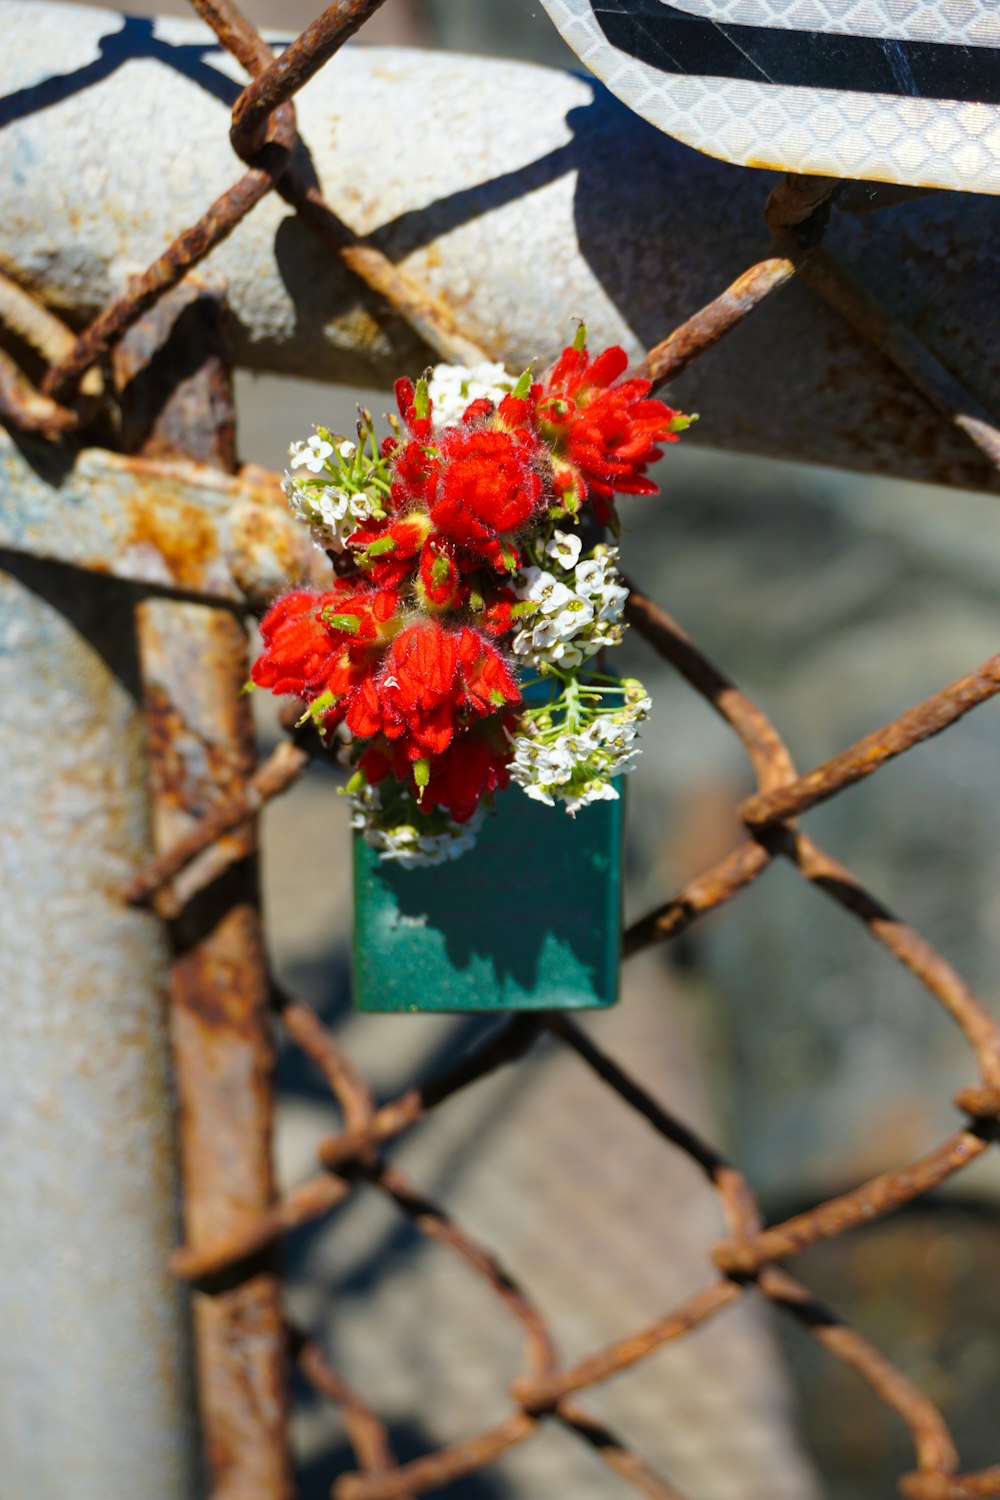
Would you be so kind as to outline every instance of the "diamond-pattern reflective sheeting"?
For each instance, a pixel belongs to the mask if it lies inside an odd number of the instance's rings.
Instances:
[[[966,98],[918,97],[908,91],[905,47],[935,44],[944,65],[968,48],[979,69],[1000,78],[1000,9],[994,0],[749,0],[662,0],[664,11],[707,23],[736,57],[748,35],[738,28],[756,27],[768,48],[781,48],[784,32],[816,38],[882,38],[900,42],[900,79],[896,93],[867,91],[841,62],[837,87],[801,86],[743,77],[664,66],[645,61],[643,17],[657,18],[657,6],[642,0],[542,0],[554,23],[581,60],[627,105],[666,133],[700,150],[741,165],[967,191],[1000,193],[1000,105]],[[633,13],[639,17],[635,55],[612,44],[605,32],[610,23]],[[752,57],[746,71],[763,71]]]

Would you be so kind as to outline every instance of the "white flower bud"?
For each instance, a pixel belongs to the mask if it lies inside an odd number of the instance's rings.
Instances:
[[[290,468],[305,467],[313,473],[318,474],[322,472],[328,459],[334,452],[333,445],[316,435],[314,435],[304,442],[300,441],[290,445]]]
[[[628,678],[620,695],[607,693],[599,708],[587,708],[587,696],[565,697],[565,711],[554,704],[551,711],[526,715],[519,733],[512,740],[514,755],[510,770],[511,779],[531,797],[550,805],[559,800],[571,815],[593,801],[614,799],[619,795],[611,782],[618,776],[630,772],[639,751],[635,743],[638,723],[645,719],[650,704],[640,684]],[[572,713],[576,729],[561,729],[552,721],[555,713]]]
[[[571,533],[555,530],[545,549],[545,553],[565,569],[569,571],[575,567],[580,555],[582,547],[582,541],[578,533]]]
[[[435,813],[438,828],[420,813],[407,794],[402,794],[392,811],[383,808],[379,786],[366,785],[351,795],[352,814],[351,827],[360,833],[368,844],[378,850],[381,859],[398,863],[404,868],[429,867],[457,858],[474,846],[477,834],[485,818],[485,811],[481,806],[467,823],[459,824],[442,812]]]
[[[478,399],[487,399],[497,404],[514,388],[516,381],[500,363],[484,362],[470,368],[459,365],[439,365],[432,370],[428,383],[428,391],[432,404],[432,422],[435,430],[459,423],[468,405]]]
[[[622,615],[627,594],[615,567],[617,549],[599,543],[584,561],[577,561],[581,548],[579,536],[557,530],[545,548],[545,555],[553,558],[556,574],[534,565],[522,570],[513,588],[519,599],[535,605],[536,611],[513,639],[513,653],[537,669],[549,664],[568,671],[603,648],[620,644],[623,632]]]

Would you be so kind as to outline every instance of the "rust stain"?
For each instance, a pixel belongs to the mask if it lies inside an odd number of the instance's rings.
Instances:
[[[163,561],[172,581],[179,586],[196,589],[203,579],[206,566],[215,559],[218,551],[217,527],[197,504],[179,498],[171,509],[145,496],[140,485],[129,501],[129,527],[126,546],[135,547],[151,546]]]
[[[179,954],[174,965],[175,1002],[183,1008],[197,1032],[219,1032],[224,1045],[236,1037],[254,1043],[258,1040],[263,1006],[258,984],[249,981],[262,956],[253,908],[235,904],[213,930],[211,946],[202,944]],[[247,1004],[247,996],[256,993],[256,1003]]]
[[[236,857],[205,884],[195,863],[174,882],[170,1025],[176,1076],[186,1238],[197,1247],[267,1208],[274,1191],[271,1158],[273,1046],[267,1022],[268,982],[258,911],[255,829],[248,823],[228,834]],[[231,614],[204,606],[146,599],[137,610],[146,707],[155,843],[162,854],[242,787],[255,766],[253,728],[248,704],[238,695],[248,671],[246,634]],[[287,1386],[280,1288],[266,1253],[223,1286],[197,1290],[194,1301],[199,1397],[212,1494],[290,1500],[293,1486],[287,1447]],[[179,375],[157,407],[146,449],[221,459],[229,449],[223,429],[231,400],[214,401],[227,367],[196,337],[202,360],[194,376]],[[153,549],[177,584],[191,586],[219,557],[219,524],[178,495],[176,504],[156,509],[148,504],[138,468],[129,515],[131,546]],[[159,339],[172,339],[171,319],[162,314],[137,330],[133,348],[138,357],[160,356]],[[120,379],[135,378],[127,359],[118,361]],[[195,313],[201,331],[213,326],[205,309]],[[214,434],[206,410],[217,417],[219,432]]]

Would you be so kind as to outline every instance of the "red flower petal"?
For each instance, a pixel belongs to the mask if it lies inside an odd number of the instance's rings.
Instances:
[[[545,505],[543,483],[517,439],[506,431],[490,429],[472,430],[454,429],[447,433],[441,445],[442,464],[431,487],[430,517],[438,531],[458,545],[484,556],[500,535],[520,529]]]
[[[601,520],[610,518],[610,501],[614,493],[649,493],[656,489],[644,472],[663,455],[659,444],[676,440],[671,428],[677,413],[660,401],[649,399],[650,381],[641,378],[619,379],[627,367],[627,355],[620,346],[611,346],[591,361],[585,350],[566,348],[545,380],[532,388],[532,399],[543,436],[554,448],[556,493],[565,494],[573,488],[581,500],[589,495]]]

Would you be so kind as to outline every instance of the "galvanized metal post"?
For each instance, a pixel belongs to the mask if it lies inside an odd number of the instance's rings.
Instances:
[[[0,553],[0,684],[3,791],[0,799],[0,1180],[5,1184],[0,1229],[0,1491],[7,1500],[191,1500],[197,1489],[197,1455],[190,1401],[185,1305],[167,1270],[167,1255],[177,1233],[172,1118],[164,1008],[166,956],[163,929],[154,916],[124,907],[116,892],[149,853],[145,758],[130,602],[122,585],[46,562]]]
[[[255,835],[249,828],[232,835],[242,857],[188,901],[172,926],[176,951],[171,972],[171,1027],[179,1097],[186,1239],[193,1247],[207,1244],[268,1204],[273,1194],[270,1154],[272,1056],[266,1021],[267,990],[256,898]],[[254,765],[246,705],[236,697],[246,676],[246,641],[240,622],[215,609],[155,601],[140,605],[139,628],[149,728],[157,848],[164,848],[246,779]],[[286,1445],[287,1376],[278,1281],[266,1258],[233,1285],[196,1291],[194,1303],[200,1412],[214,1500],[282,1500],[292,1493]],[[186,878],[198,878],[197,863]]]
[[[6,1191],[0,1221],[0,1495],[9,1500],[129,1500],[191,1500],[200,1488],[187,1305],[166,1266],[178,1233],[166,1009],[168,941],[158,917],[123,905],[120,893],[152,853],[133,588],[102,573],[187,587],[232,601],[289,573],[309,572],[267,490],[237,489],[222,473],[232,462],[231,401],[206,300],[188,289],[134,335],[118,357],[129,445],[163,458],[182,450],[218,467],[211,469],[58,452],[31,440],[0,446],[0,535],[11,548],[0,560],[0,692],[4,706],[0,852],[0,1173]],[[201,1244],[270,1198],[270,1052],[251,834],[228,836],[241,860],[192,901],[190,883],[175,890],[173,992],[189,1240]],[[254,758],[248,713],[236,696],[247,669],[243,627],[228,611],[168,603],[142,605],[150,745],[160,847],[249,773]],[[284,1340],[275,1278],[259,1263],[227,1290],[198,1291],[196,1301],[204,1425],[216,1496],[283,1500],[291,1488],[285,1438]],[[183,335],[158,346],[183,309]]]
[[[255,829],[249,825],[227,836],[235,860],[220,873],[198,860],[174,882],[173,958],[170,982],[172,1035],[179,1101],[186,1239],[195,1248],[226,1233],[271,1200],[272,1048],[268,1025],[268,983],[258,908]],[[248,675],[246,633],[241,623],[226,610],[148,599],[138,607],[138,632],[147,720],[156,848],[165,849],[243,785],[256,764],[252,718],[240,691]],[[194,1304],[200,1407],[213,1500],[288,1500],[293,1487],[287,1447],[287,1375],[279,1283],[266,1257],[220,1287],[199,1289]],[[233,467],[233,411],[219,301],[189,281],[164,298],[127,336],[115,353],[115,373],[122,392],[124,427],[144,453]]]
[[[582,315],[595,348],[621,342],[634,360],[724,290],[738,273],[771,253],[762,211],[773,177],[707,158],[658,133],[588,79],[502,60],[348,46],[294,100],[299,130],[332,208],[344,223],[450,306],[470,335],[515,371],[554,359]],[[199,22],[138,22],[83,6],[0,0],[0,168],[5,212],[0,218],[0,265],[50,305],[85,319],[121,288],[121,271],[146,267],[234,181],[237,167],[229,140],[233,69]],[[790,285],[670,386],[671,403],[704,416],[684,441],[976,488],[996,488],[996,468],[860,333],[804,285]],[[235,360],[249,367],[356,385],[382,385],[427,363],[428,349],[272,193],[203,264],[230,284]],[[1000,409],[995,258],[1000,198],[941,192],[866,217],[837,211],[825,240],[870,295],[907,326],[989,412]]]

